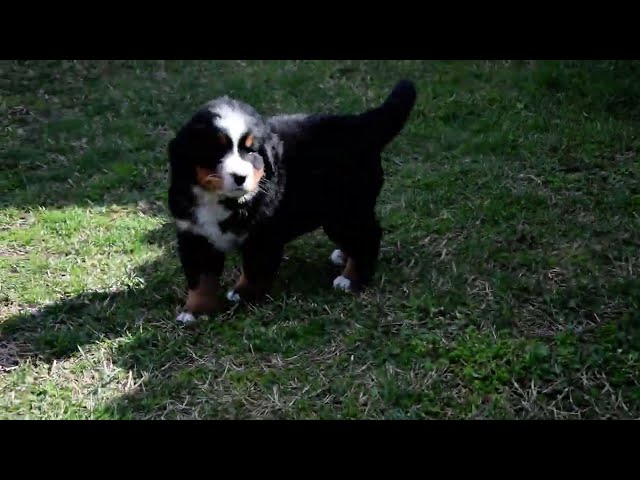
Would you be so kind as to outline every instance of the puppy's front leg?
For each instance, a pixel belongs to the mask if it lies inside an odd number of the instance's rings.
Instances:
[[[266,295],[271,288],[282,259],[284,249],[284,245],[272,242],[265,242],[258,240],[254,240],[245,244],[242,249],[242,257],[243,261],[241,277],[232,290],[228,292],[227,296],[228,300],[238,302],[242,300],[247,301],[255,301],[260,299]]]
[[[181,324],[186,325],[194,322],[198,314],[212,314],[222,309],[222,303],[218,293],[220,280],[224,265],[224,254],[215,249],[204,237],[188,232],[179,231],[178,236],[178,252],[186,279],[188,292],[183,311],[177,316],[176,321]]]

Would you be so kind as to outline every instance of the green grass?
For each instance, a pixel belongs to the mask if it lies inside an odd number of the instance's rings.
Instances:
[[[640,171],[637,153],[640,142],[640,62],[580,62],[282,61],[140,62],[2,61],[0,69],[0,418],[294,418],[299,419],[640,418],[639,253]],[[319,232],[291,243],[271,300],[261,307],[238,306],[189,330],[173,323],[184,285],[166,208],[167,166],[165,152],[168,139],[200,103],[220,94],[230,94],[250,102],[266,114],[282,111],[359,111],[380,102],[400,77],[413,78],[420,93],[416,109],[402,135],[387,150],[384,159],[387,180],[377,208],[385,230],[379,271],[373,286],[359,299],[330,289],[336,271],[327,259],[333,247]],[[229,286],[238,273],[238,257],[230,257],[223,281]]]

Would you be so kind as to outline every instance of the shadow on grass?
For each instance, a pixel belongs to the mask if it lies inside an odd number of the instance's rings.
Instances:
[[[6,107],[0,107],[0,126],[7,131],[0,148],[3,159],[0,163],[0,206],[11,206],[21,209],[78,205],[103,205],[141,202],[162,196],[167,172],[165,154],[168,139],[193,110],[188,103],[207,96],[204,84],[200,97],[193,91],[193,99],[186,103],[181,97],[185,94],[163,80],[153,80],[152,85],[160,90],[150,99],[148,78],[152,78],[161,62],[113,62],[47,62],[43,64],[30,62],[2,62],[8,80],[0,86],[0,92],[9,98]],[[640,119],[640,61],[540,61],[520,74],[512,73],[513,87],[518,90],[522,102],[543,105],[557,105],[559,96],[564,100],[562,108],[567,113],[605,119],[609,116],[627,121]],[[425,82],[421,61],[410,67],[417,83]],[[141,111],[130,112],[124,108],[138,98]],[[353,64],[348,68],[336,67],[341,76],[349,77]],[[110,83],[118,80],[117,71],[125,82],[116,89]],[[352,75],[362,75],[356,71],[368,68],[366,62],[356,68]],[[233,83],[236,73],[232,68],[226,81]],[[435,64],[436,70],[447,71],[447,64]],[[46,85],[47,94],[36,94]],[[259,109],[269,109],[266,101]],[[52,81],[61,75],[65,80]],[[544,117],[545,111],[535,112]],[[89,97],[79,101],[87,92]],[[416,120],[423,113],[417,111]],[[237,92],[243,98],[246,92]],[[490,76],[482,81],[490,82]]]
[[[100,408],[108,418],[144,417],[176,398],[181,398],[204,378],[221,374],[220,358],[250,359],[256,372],[261,369],[260,358],[270,359],[275,355],[294,355],[304,349],[320,348],[341,329],[339,322],[304,326],[307,320],[297,308],[289,309],[287,303],[303,298],[305,303],[324,302],[336,272],[328,260],[328,252],[319,259],[300,259],[296,255],[284,260],[272,297],[261,305],[230,305],[219,315],[202,319],[195,327],[185,328],[175,324],[175,313],[182,304],[184,281],[175,249],[173,224],[167,223],[147,235],[146,242],[163,248],[161,257],[140,267],[135,273],[143,282],[143,287],[101,292],[88,292],[12,316],[0,324],[0,343],[14,347],[12,358],[3,359],[8,367],[27,360],[52,364],[78,355],[79,350],[85,352],[95,346],[108,349],[112,363],[125,371],[133,371],[136,378],[147,377],[142,388],[117,398]],[[229,257],[225,270],[224,288],[231,286],[238,273],[238,255]],[[208,416],[235,416],[235,411],[211,412],[217,401],[214,395],[205,399],[209,403]],[[218,363],[213,370],[207,362]]]
[[[640,119],[640,61],[616,60],[606,61],[560,61],[540,62],[533,72],[534,85],[539,94],[555,97],[560,94],[566,97],[572,104],[573,109],[595,115],[603,113],[624,121]]]
[[[283,264],[273,301],[263,308],[236,307],[190,331],[174,325],[175,310],[181,305],[184,281],[175,254],[171,224],[150,233],[147,242],[163,246],[163,255],[134,272],[145,282],[141,288],[103,292],[88,292],[13,316],[0,324],[0,340],[17,348],[16,357],[49,363],[75,355],[79,349],[107,343],[112,360],[119,368],[135,372],[136,378],[149,377],[141,389],[118,398],[102,408],[106,416],[156,416],[165,404],[186,396],[201,397],[209,416],[233,416],[244,410],[242,400],[250,395],[251,384],[268,390],[275,381],[262,367],[275,357],[292,357],[305,350],[322,348],[344,328],[338,319],[321,319],[318,311],[287,307],[287,302],[300,296],[308,304],[324,304],[335,272],[326,259],[330,251],[322,249],[310,259],[298,252]],[[0,165],[0,190],[11,193],[0,198],[0,206],[11,206],[19,209],[81,205],[142,203],[149,213],[159,213],[166,186],[166,161],[163,155],[167,132],[160,127],[167,118],[157,117],[150,123],[122,114],[117,125],[110,125],[106,136],[99,121],[103,111],[77,111],[70,118],[39,117],[37,103],[33,109],[11,110],[4,125],[27,135],[12,137],[1,153],[10,160]],[[560,92],[569,98],[566,112],[601,111],[620,118],[638,119],[638,62],[574,63],[560,68],[546,63],[534,77],[522,77],[518,88],[532,87],[534,95],[554,99]],[[122,103],[120,98],[104,96],[100,104],[105,112]],[[223,387],[207,391],[212,373],[214,382],[223,376],[229,382]],[[237,264],[237,257],[231,257],[226,269],[225,285],[232,283],[229,274]],[[220,395],[231,395],[235,399],[216,410]],[[300,316],[311,311],[318,322],[307,322]],[[175,91],[158,97],[158,102],[168,102]],[[168,110],[168,103],[154,105],[153,109]],[[11,95],[18,96],[18,84]],[[224,390],[237,384],[235,391]]]

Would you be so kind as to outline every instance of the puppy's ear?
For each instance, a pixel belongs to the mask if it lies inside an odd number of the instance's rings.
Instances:
[[[191,139],[194,139],[202,135],[203,131],[207,129],[211,129],[213,125],[213,120],[217,115],[208,110],[200,110],[193,115],[189,120],[178,132],[175,137],[169,145],[169,155],[177,155],[179,149],[183,144]]]
[[[249,162],[251,163],[254,169],[258,170],[262,170],[264,167],[264,153],[262,153],[259,149],[259,152],[255,152],[251,153],[248,157]]]
[[[195,113],[189,122],[189,127],[196,129],[200,129],[210,127],[212,126],[214,117],[215,118],[220,116],[214,113],[207,109],[202,109]]]
[[[167,154],[170,164],[173,160],[173,159],[177,154],[177,141],[178,143],[177,137],[173,137],[168,144],[167,149]]]
[[[187,132],[183,128],[168,144],[167,149],[168,161],[171,174],[172,177],[181,178],[193,177],[194,173],[190,167],[191,148]]]
[[[265,162],[265,171],[269,177],[277,172],[276,171],[277,160],[282,154],[282,142],[278,136],[271,133],[258,149],[259,154]]]
[[[218,115],[206,109],[204,109],[196,112],[187,123],[183,125],[172,140],[168,143],[167,150],[168,158],[171,170],[173,175],[192,179],[195,175],[194,164],[196,158],[202,157],[202,151],[210,146],[212,141],[212,132],[214,132],[213,120]]]
[[[167,152],[168,160],[170,165],[174,168],[181,163],[180,160],[184,155],[184,136],[182,132],[180,132],[168,143]]]

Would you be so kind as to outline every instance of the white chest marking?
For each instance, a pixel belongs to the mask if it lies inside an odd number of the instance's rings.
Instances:
[[[194,212],[194,221],[181,220],[177,220],[176,224],[179,229],[191,232],[203,236],[220,251],[225,252],[230,250],[236,247],[244,241],[246,235],[239,236],[231,232],[222,232],[220,228],[219,223],[227,219],[231,214],[231,212],[218,203],[218,196],[205,191],[198,187],[194,187],[197,205]]]

